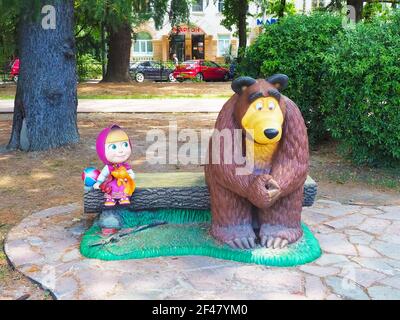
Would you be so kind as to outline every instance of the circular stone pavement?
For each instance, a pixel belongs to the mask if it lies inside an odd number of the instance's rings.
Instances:
[[[310,264],[292,268],[276,268],[239,263],[199,256],[153,258],[140,260],[108,261],[83,258],[79,251],[80,238],[93,221],[93,217],[82,216],[78,203],[52,208],[32,214],[9,232],[5,244],[5,252],[15,268],[53,294],[58,299],[400,299],[400,206],[366,207],[341,204],[333,201],[320,200],[311,208],[303,208],[303,220],[319,239],[323,253],[322,257]]]

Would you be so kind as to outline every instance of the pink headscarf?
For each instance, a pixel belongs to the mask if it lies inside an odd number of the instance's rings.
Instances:
[[[112,164],[107,160],[105,153],[105,148],[106,140],[109,134],[112,130],[118,129],[122,130],[120,126],[119,126],[115,124],[102,130],[99,134],[96,141],[96,150],[98,155],[100,159],[104,164],[108,165]],[[129,139],[129,143],[131,144],[131,142]]]

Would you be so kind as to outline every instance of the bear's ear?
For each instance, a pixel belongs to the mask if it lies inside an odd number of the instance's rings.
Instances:
[[[240,95],[246,88],[256,83],[256,80],[251,77],[246,76],[242,76],[234,80],[231,85],[232,90]]]
[[[283,74],[275,74],[266,79],[266,81],[273,85],[279,90],[283,90],[287,87],[289,78],[288,77],[287,75]]]

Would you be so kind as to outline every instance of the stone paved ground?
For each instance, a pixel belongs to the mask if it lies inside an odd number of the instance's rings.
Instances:
[[[107,262],[83,258],[79,252],[79,241],[83,232],[92,222],[92,218],[82,217],[80,205],[76,204],[40,211],[26,218],[9,233],[5,246],[6,253],[15,267],[28,277],[40,283],[59,299],[400,299],[400,206],[369,206],[343,205],[335,201],[319,200],[313,207],[304,209],[303,219],[311,228],[319,240],[323,251],[323,256],[311,264],[290,268],[274,268],[239,263],[197,256]]]

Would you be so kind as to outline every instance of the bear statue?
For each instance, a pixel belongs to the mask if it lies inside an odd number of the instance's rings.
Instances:
[[[210,139],[205,174],[206,182],[209,189],[212,215],[211,235],[218,240],[238,249],[252,249],[259,243],[262,247],[283,248],[302,237],[301,216],[303,196],[303,187],[307,177],[309,164],[308,136],[304,120],[299,109],[295,103],[280,92],[288,85],[288,76],[281,74],[277,74],[266,79],[256,80],[250,77],[240,77],[232,82],[232,88],[235,93],[224,105],[216,121],[214,133]],[[250,170],[238,173],[238,168],[243,167],[243,163],[238,164],[237,159],[249,159],[252,157],[253,164]],[[240,148],[227,146],[222,140],[226,140],[226,136],[221,135],[222,131],[228,131],[232,143],[236,142],[240,144]],[[215,140],[220,145],[215,148]],[[215,156],[218,160],[213,162]]]

